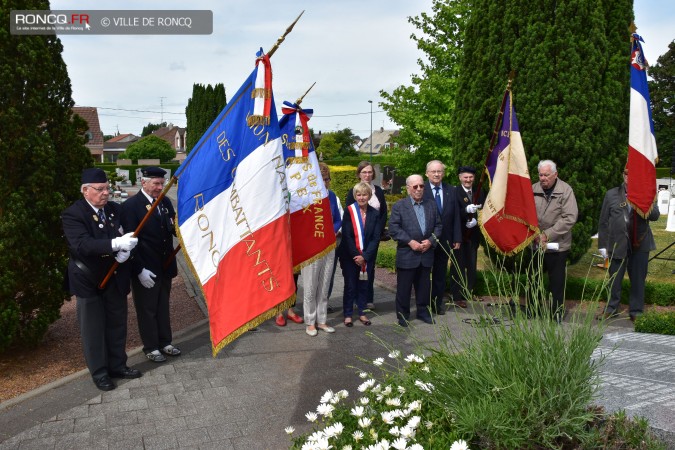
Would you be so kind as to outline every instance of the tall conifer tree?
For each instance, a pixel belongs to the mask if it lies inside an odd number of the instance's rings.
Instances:
[[[533,182],[538,180],[536,165],[540,159],[552,159],[558,164],[560,177],[569,183],[575,191],[580,213],[579,220],[574,229],[574,241],[570,258],[577,260],[590,246],[590,236],[596,231],[600,207],[605,191],[618,183],[627,155],[629,92],[629,26],[633,17],[632,2],[628,0],[601,2],[586,0],[523,0],[504,2],[477,0],[473,4],[466,31],[453,126],[454,164],[472,164],[482,168],[484,164],[497,112],[510,72],[514,71],[513,89],[516,108]]]
[[[226,97],[224,85],[220,83],[214,86],[208,85],[194,84],[192,97],[188,101],[186,109],[187,129],[186,150],[188,154],[201,138],[204,133],[226,105]]]
[[[71,85],[62,55],[63,46],[56,36],[14,36],[9,33],[10,10],[50,10],[48,1],[3,0],[0,12],[0,156],[0,353],[13,343],[37,343],[52,322],[59,317],[60,307],[68,296],[62,287],[67,263],[67,246],[62,232],[60,212],[79,196],[80,176],[82,169],[94,163],[89,151],[84,145],[85,121],[72,114],[73,103]]]

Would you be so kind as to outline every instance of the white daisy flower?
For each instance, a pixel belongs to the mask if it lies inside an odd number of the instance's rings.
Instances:
[[[320,403],[328,403],[330,400],[334,395],[332,391],[333,390],[327,390],[322,396],[320,400]]]
[[[315,412],[309,412],[305,414],[305,416],[309,422],[314,422],[317,420],[318,416]]]
[[[389,398],[386,400],[386,404],[390,406],[399,406],[401,405],[401,401],[400,398]]]
[[[421,410],[422,405],[421,401],[417,400],[415,400],[408,405],[408,407],[410,410],[414,410],[418,411]]]
[[[324,416],[329,417],[332,413],[334,409],[334,406],[329,404],[321,403],[317,408],[317,413]]]
[[[416,429],[419,425],[421,421],[421,418],[418,416],[412,416],[408,422],[407,426],[412,427],[410,428]]]
[[[356,417],[362,417],[365,411],[363,406],[356,406],[351,409],[351,414]]]
[[[369,404],[369,398],[365,397],[361,397],[363,398],[360,398],[359,402],[363,405],[365,405]]]
[[[316,447],[314,447],[318,450],[329,450],[333,448],[333,447],[329,442],[328,438],[322,438],[316,442]]]
[[[450,450],[470,450],[466,441],[459,439],[461,440],[456,441],[451,445]]]
[[[407,447],[407,440],[403,438],[399,438],[394,441],[391,444],[392,447],[397,450],[405,450]]]
[[[406,362],[410,363],[414,362],[419,363],[425,362],[423,358],[419,356],[414,354],[409,354],[405,359]]]
[[[375,380],[371,378],[360,384],[358,388],[357,388],[359,392],[364,392],[366,391],[375,385]]]
[[[363,437],[363,432],[359,430],[357,430],[352,433],[352,435],[353,439],[357,442],[359,442]]]
[[[352,446],[348,444],[344,446],[343,445],[342,450],[352,450]]]
[[[384,393],[382,394],[388,395],[392,393],[392,387],[389,385],[387,385],[382,392]]]
[[[384,358],[380,357],[373,361],[373,364],[376,366],[381,366],[384,362]]]
[[[285,432],[290,435],[291,434],[295,431],[295,428],[291,426],[289,426],[285,428]]]
[[[430,373],[430,371],[429,367],[425,365],[425,366],[422,367],[422,370],[427,373]]]
[[[358,423],[361,428],[366,428],[370,426],[373,420],[367,417],[361,417],[360,419],[359,417]]]
[[[404,394],[406,391],[405,387],[401,386],[398,386],[397,389],[400,394]]]
[[[369,374],[364,372],[361,372],[357,375],[362,379],[368,378]]]
[[[400,435],[400,431],[398,426],[395,426],[389,429],[389,433],[394,436],[398,436]]]
[[[336,395],[340,398],[343,399],[348,397],[349,395],[348,391],[343,389],[339,391],[338,391]]]
[[[383,422],[388,425],[393,424],[395,418],[393,414],[389,411],[386,411],[381,413],[381,417]]]
[[[424,450],[423,446],[419,444],[416,443],[409,447],[408,446],[408,450]]]
[[[410,439],[414,438],[415,434],[415,430],[407,425],[400,429],[400,433],[401,437],[403,437],[407,439]]]
[[[400,355],[400,351],[398,350],[393,350],[393,351],[389,353],[388,357],[392,359],[395,359],[399,357]]]
[[[427,429],[431,429],[433,426],[433,422],[429,421],[427,421],[425,422],[425,426]]]

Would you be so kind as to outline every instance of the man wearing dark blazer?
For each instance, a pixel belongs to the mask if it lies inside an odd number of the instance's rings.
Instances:
[[[173,245],[175,210],[170,200],[164,197],[138,234],[139,244],[134,253],[131,284],[141,339],[143,343],[143,350],[149,360],[160,363],[166,361],[165,355],[177,356],[182,352],[172,344],[172,332],[170,322],[170,309],[169,304],[172,280],[177,274],[177,266],[173,253]],[[163,190],[166,171],[155,166],[142,169],[141,190],[123,204],[123,224],[126,229],[135,230]]]
[[[397,274],[396,309],[399,326],[407,327],[410,316],[410,299],[412,290],[414,286],[417,306],[417,318],[427,323],[434,323],[429,312],[430,290],[430,274],[434,261],[434,249],[437,244],[437,239],[433,236],[440,236],[442,229],[441,223],[436,204],[423,198],[425,186],[421,175],[410,175],[406,180],[406,188],[409,196],[396,202],[392,209],[389,225],[390,236],[397,242],[396,262]]]
[[[137,378],[142,376],[141,371],[127,367],[126,341],[127,331],[127,298],[130,288],[130,253],[138,241],[131,232],[126,233],[121,224],[121,213],[119,205],[108,202],[110,192],[106,174],[102,169],[91,168],[83,170],[81,190],[83,197],[75,202],[62,213],[62,222],[70,253],[68,269],[68,285],[70,293],[76,296],[77,319],[79,323],[85,361],[95,384],[100,390],[108,391],[116,388],[111,378]],[[116,261],[119,265],[103,288],[99,286]]]
[[[443,231],[439,237],[439,242],[434,251],[434,261],[432,270],[431,293],[430,304],[433,311],[440,315],[445,315],[445,305],[443,300],[446,284],[449,256],[453,249],[459,249],[462,238],[461,233],[459,209],[456,199],[455,187],[442,182],[445,172],[445,166],[441,161],[433,160],[426,165],[426,175],[429,181],[425,185],[423,198],[425,202],[435,203],[439,213]]]
[[[453,251],[457,264],[453,264],[452,274],[453,282],[451,286],[454,304],[462,308],[467,308],[467,301],[472,299],[477,269],[477,256],[480,237],[480,230],[477,226],[477,213],[484,203],[486,196],[484,191],[477,193],[473,185],[475,177],[476,169],[470,166],[463,166],[458,169],[460,186],[456,188],[456,197],[458,205],[462,235],[462,245]]]

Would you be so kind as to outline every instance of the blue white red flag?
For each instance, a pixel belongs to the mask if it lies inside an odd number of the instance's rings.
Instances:
[[[292,242],[293,268],[296,273],[305,266],[320,258],[335,248],[336,241],[327,189],[324,184],[315,150],[309,131],[308,123],[313,111],[309,109],[302,109],[296,104],[285,102],[282,108],[283,115],[279,122],[284,155],[286,163],[287,186],[290,194],[290,215]]]
[[[628,156],[626,166],[628,170],[627,191],[627,200],[638,214],[644,218],[647,218],[653,206],[656,195],[656,171],[655,166],[658,161],[658,155],[654,133],[646,71],[648,64],[645,58],[641,43],[643,39],[637,34],[632,35],[631,70],[630,114]]]
[[[260,49],[255,69],[205,133],[175,174],[178,179],[177,230],[181,245],[193,272],[201,286],[208,305],[212,345],[214,356],[228,343],[251,328],[290,306],[295,298],[295,285],[292,274],[290,231],[285,167],[278,121],[273,99],[269,58]]]
[[[486,167],[490,183],[490,189],[483,208],[479,215],[479,222],[487,243],[501,254],[510,255],[517,253],[529,245],[539,233],[535,203],[523,144],[515,111],[512,104],[512,93],[508,88],[505,94],[504,109],[497,143],[488,155]]]

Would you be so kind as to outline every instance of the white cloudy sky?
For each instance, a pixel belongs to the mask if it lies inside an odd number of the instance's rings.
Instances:
[[[390,91],[401,84],[409,84],[411,75],[418,72],[417,58],[423,57],[409,37],[415,30],[406,19],[431,10],[432,0],[226,0],[218,2],[207,0],[178,1],[128,0],[51,0],[53,10],[210,9],[214,15],[213,35],[191,36],[119,36],[61,36],[76,105],[98,107],[101,126],[105,134],[124,133],[139,134],[146,123],[165,121],[185,127],[184,109],[191,94],[193,83],[211,84],[224,83],[228,97],[234,94],[252,69],[256,50],[260,47],[267,51],[296,16],[305,9],[303,16],[272,59],[276,105],[285,100],[294,101],[316,80],[316,85],[303,102],[303,106],[316,110],[310,124],[316,130],[328,131],[350,127],[355,134],[366,137],[370,134],[370,105],[367,100],[373,100],[373,127],[396,128],[377,105],[380,89]],[[635,0],[636,24],[645,41],[645,53],[651,63],[668,50],[668,44],[675,36],[675,3],[671,0]]]

